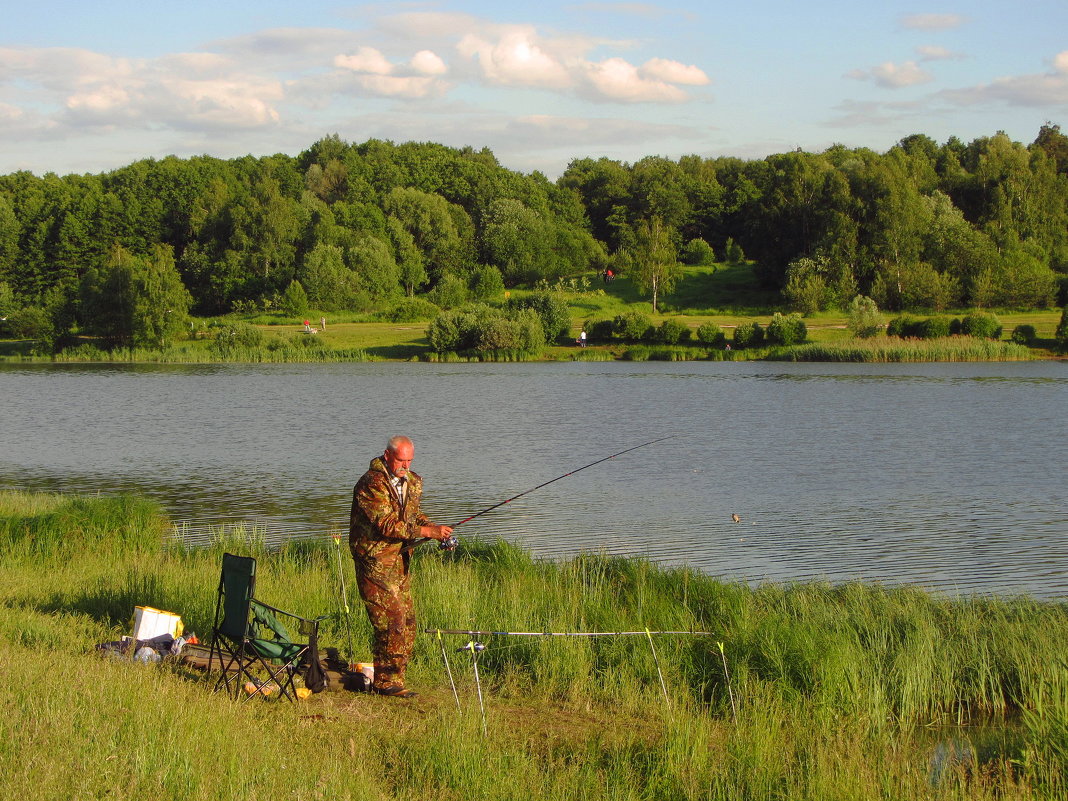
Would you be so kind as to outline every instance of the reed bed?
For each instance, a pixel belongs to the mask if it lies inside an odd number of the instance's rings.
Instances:
[[[259,595],[270,603],[311,616],[326,615],[320,644],[348,652],[346,621],[339,602],[338,547],[347,588],[353,588],[351,559],[329,536],[268,549],[254,530],[222,527],[210,543],[191,549],[165,540],[166,524],[155,505],[143,500],[0,493],[0,605],[0,669],[4,678],[0,735],[0,782],[6,798],[43,799],[76,797],[406,799],[800,799],[1063,798],[1068,760],[1068,689],[1062,645],[1068,636],[1066,605],[1020,598],[952,598],[858,583],[745,586],[638,560],[586,555],[561,563],[537,560],[528,552],[498,541],[466,543],[457,552],[417,551],[414,572],[420,627],[543,632],[698,631],[708,635],[654,637],[656,660],[647,637],[485,637],[478,665],[486,707],[484,733],[470,657],[456,651],[471,637],[420,634],[408,678],[421,694],[412,703],[346,692],[320,694],[298,705],[272,701],[238,704],[213,693],[204,677],[178,667],[131,664],[97,657],[94,645],[125,633],[135,604],[176,611],[203,638],[210,628],[221,553],[235,549],[259,558]],[[356,659],[369,658],[367,622],[350,596]],[[443,666],[444,645],[457,683],[460,713]],[[657,664],[669,691],[665,702]]]
[[[825,362],[870,362],[879,363],[902,362],[989,361],[1026,361],[1035,358],[1033,351],[1020,344],[963,336],[955,336],[927,339],[888,337],[882,336],[869,339],[854,339],[838,342],[820,342],[803,344],[789,348],[771,349],[765,357],[770,360]]]
[[[165,349],[123,348],[108,350],[86,345],[69,348],[57,354],[37,354],[0,357],[0,361],[9,362],[113,363],[196,364],[231,363],[329,363],[374,361],[374,357],[366,349],[355,347],[337,347],[320,341],[276,339],[262,346],[252,347],[233,347],[223,352],[213,351],[203,342],[181,342]]]

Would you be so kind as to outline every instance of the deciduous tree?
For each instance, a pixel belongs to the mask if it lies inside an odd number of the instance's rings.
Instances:
[[[636,232],[635,245],[628,258],[628,273],[637,288],[644,294],[651,296],[653,311],[657,313],[660,294],[671,291],[681,274],[681,267],[677,259],[672,233],[658,216],[640,223]]]

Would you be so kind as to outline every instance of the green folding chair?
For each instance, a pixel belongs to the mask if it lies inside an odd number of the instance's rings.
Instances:
[[[295,677],[303,675],[306,686],[315,693],[325,688],[325,680],[319,664],[317,643],[319,622],[325,618],[308,619],[255,600],[256,559],[227,553],[223,557],[209,657],[209,670],[214,669],[216,657],[221,673],[213,688],[214,693],[224,688],[237,699],[246,683],[255,689],[244,697],[266,696],[272,684],[277,685],[280,693],[291,700],[296,700]],[[294,642],[283,620],[296,627],[304,642]]]

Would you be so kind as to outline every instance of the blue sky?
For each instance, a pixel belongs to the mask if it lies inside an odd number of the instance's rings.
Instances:
[[[1064,0],[877,3],[779,0],[647,2],[403,2],[357,5],[321,0],[282,3],[275,0],[38,2],[0,0],[0,171],[101,172],[147,157],[297,153],[328,133],[356,143],[371,137],[489,147],[506,167],[558,177],[572,158],[603,156],[633,162],[647,155],[757,158],[797,148],[817,152],[835,143],[883,151],[913,132],[967,141],[1002,130],[1028,144],[1047,120],[1068,128],[1068,3]]]

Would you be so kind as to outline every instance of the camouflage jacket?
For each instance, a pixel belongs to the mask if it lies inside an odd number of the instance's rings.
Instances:
[[[407,485],[403,506],[391,482],[389,472],[382,458],[378,457],[371,462],[368,470],[359,480],[354,488],[350,519],[349,541],[354,557],[359,561],[371,563],[395,559],[404,543],[419,537],[419,526],[432,524],[420,509],[422,481],[419,475],[409,470],[406,477]]]

